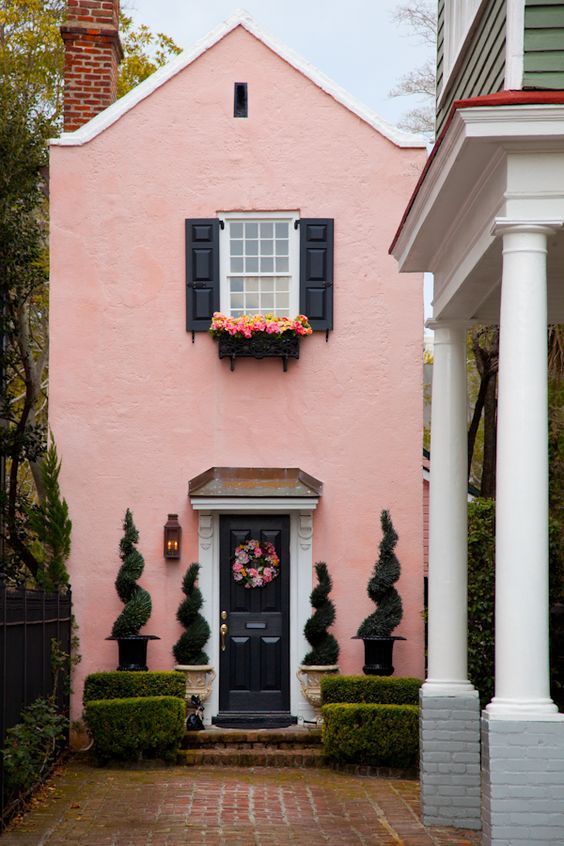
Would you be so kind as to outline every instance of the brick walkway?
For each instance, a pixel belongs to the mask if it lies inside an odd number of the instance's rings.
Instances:
[[[315,846],[319,844],[351,846],[371,845],[394,846],[473,846],[480,842],[478,833],[433,828],[424,830],[418,818],[418,782],[368,778],[321,770],[257,768],[249,770],[206,767],[190,769],[180,767],[125,770],[92,768],[81,762],[73,762],[53,779],[34,808],[3,835],[2,846],[182,846],[278,846],[284,844]]]

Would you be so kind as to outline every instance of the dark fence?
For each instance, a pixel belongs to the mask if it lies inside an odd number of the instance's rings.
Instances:
[[[56,639],[61,650],[70,655],[71,643],[71,596],[70,591],[64,595],[20,588],[9,588],[0,582],[0,749],[4,746],[6,731],[19,722],[21,713],[24,707],[40,697],[49,697],[53,691],[53,675],[51,657],[52,640]],[[69,681],[61,678],[56,695],[57,703],[62,713],[69,714]],[[4,788],[3,766],[0,755],[0,819],[3,811]]]

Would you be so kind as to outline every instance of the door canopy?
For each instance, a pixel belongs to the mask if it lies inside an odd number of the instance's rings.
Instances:
[[[193,503],[197,499],[229,498],[300,499],[318,500],[322,493],[323,487],[322,482],[306,473],[299,468],[212,467],[189,481],[189,496]]]

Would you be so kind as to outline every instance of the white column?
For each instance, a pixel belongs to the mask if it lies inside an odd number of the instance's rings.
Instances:
[[[429,522],[428,641],[428,676],[423,688],[423,695],[450,696],[474,691],[467,678],[467,407],[466,384],[466,337],[468,323],[435,321],[428,324],[434,331]]]
[[[549,691],[548,519],[547,388],[547,282],[546,277],[547,237],[554,230],[548,225],[498,220],[495,232],[503,234],[503,266],[500,323],[497,458],[496,569],[496,654],[495,697],[487,707],[490,716],[531,718],[557,712]]]

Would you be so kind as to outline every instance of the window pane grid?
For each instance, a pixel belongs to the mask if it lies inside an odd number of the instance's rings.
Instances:
[[[235,317],[245,314],[272,313],[278,316],[289,316],[289,305],[291,280],[289,247],[290,221],[260,220],[258,221],[230,221],[229,226],[229,241],[230,245],[228,282],[229,288],[229,302],[231,315]]]
[[[289,316],[290,279],[286,277],[282,278],[246,278],[231,278],[230,301],[231,316],[237,317],[243,314],[257,314],[272,313],[278,316]]]
[[[261,272],[245,273],[241,272],[232,272],[227,275],[229,279],[238,278],[242,276],[246,278],[283,278],[292,279],[292,273],[268,272]]]

